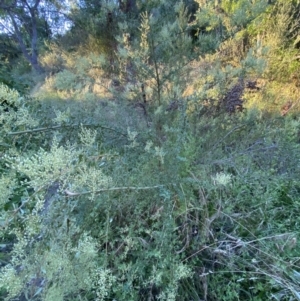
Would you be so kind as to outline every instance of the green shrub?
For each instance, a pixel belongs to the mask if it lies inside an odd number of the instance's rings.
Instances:
[[[209,35],[214,35],[219,28],[213,17],[205,39],[209,48],[204,58],[198,58],[191,49],[192,41],[185,33],[187,17],[183,3],[173,6],[165,0],[158,8],[159,15],[142,14],[140,34],[130,39],[126,33],[118,37],[119,45],[117,53],[121,87],[111,88],[115,101],[96,98],[89,87],[107,64],[104,56],[91,55],[78,57],[65,56],[65,69],[48,80],[55,94],[35,99],[24,99],[19,93],[4,86],[0,88],[1,97],[17,109],[8,111],[0,107],[1,128],[0,201],[1,248],[6,250],[0,272],[0,296],[5,300],[139,300],[299,300],[299,246],[297,242],[299,230],[299,120],[295,117],[266,118],[265,113],[257,109],[229,113],[222,101],[236,97],[235,87],[239,86],[238,99],[242,94],[244,81],[248,75],[262,75],[264,64],[260,46],[249,49],[229,63],[222,56],[222,48],[237,51],[239,41],[225,42],[217,51],[216,47],[222,40],[213,41]],[[233,24],[228,24],[227,32],[232,26],[247,27],[241,16],[241,9],[250,5],[249,0],[224,3],[226,11],[234,14]],[[181,96],[193,77],[190,61],[194,59],[208,66],[200,70],[195,80],[195,91],[188,97]],[[256,16],[256,12],[250,11],[247,22]],[[126,32],[127,23],[119,23],[120,28]],[[154,9],[157,3],[150,1],[149,6]],[[207,1],[209,13],[214,9]],[[260,14],[261,6],[255,6]],[[65,97],[57,98],[60,92]]]

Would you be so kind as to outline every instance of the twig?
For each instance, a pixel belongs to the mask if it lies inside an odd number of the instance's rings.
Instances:
[[[66,195],[70,197],[77,196],[85,195],[90,194],[97,194],[103,192],[111,191],[128,190],[147,190],[160,188],[164,186],[165,185],[155,185],[157,186],[135,187],[131,186],[125,187],[117,187],[102,189],[97,190],[93,191],[79,192],[72,192],[66,189],[65,191]]]

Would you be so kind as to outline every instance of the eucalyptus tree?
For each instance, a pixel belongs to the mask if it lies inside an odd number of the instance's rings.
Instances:
[[[54,27],[54,24],[61,20],[59,13],[63,11],[64,6],[62,1],[59,6],[54,2],[46,0],[0,0],[0,30],[5,33],[12,39],[16,41],[21,51],[25,58],[30,64],[34,70],[41,72],[42,69],[38,61],[39,49],[40,41],[44,38],[50,38],[54,31],[58,29]]]

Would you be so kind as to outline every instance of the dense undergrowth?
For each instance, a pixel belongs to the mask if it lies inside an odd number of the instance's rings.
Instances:
[[[160,6],[162,13],[174,9],[169,18],[157,19],[145,13],[140,18],[140,35],[131,41],[126,34],[117,36],[118,46],[113,67],[105,54],[94,51],[68,51],[56,44],[48,45],[48,51],[40,59],[49,73],[34,89],[31,96],[24,96],[5,85],[0,84],[0,159],[1,249],[0,298],[7,300],[41,300],[45,301],[80,300],[205,300],[210,301],[257,300],[300,300],[300,265],[298,235],[300,228],[300,199],[299,170],[300,122],[298,114],[297,82],[289,89],[279,80],[280,74],[288,81],[299,68],[296,61],[282,74],[280,70],[282,56],[295,56],[290,43],[282,44],[283,34],[279,29],[271,32],[269,23],[289,15],[291,7],[280,1],[277,8],[266,10],[264,6],[255,6],[245,30],[221,41],[213,32],[199,37],[197,44],[187,35],[177,35],[187,27],[187,15],[183,6]],[[223,2],[228,14],[224,20],[224,28],[231,12],[238,20],[239,7],[230,9]],[[282,47],[278,54],[267,49],[269,40]],[[249,35],[248,45],[241,45],[241,38]],[[118,24],[123,31],[130,30],[125,22]],[[277,19],[265,18],[267,13],[277,15]],[[252,18],[262,26],[256,27]],[[257,34],[265,36],[259,41]],[[203,17],[200,10],[197,18]]]
[[[2,128],[1,142],[2,162],[1,192],[3,209],[1,219],[2,229],[6,229],[2,236],[3,264],[1,282],[11,297],[20,294],[27,300],[43,299],[48,300],[79,299],[153,300],[159,297],[164,300],[196,300],[204,297],[208,300],[269,299],[273,296],[279,300],[297,299],[299,290],[299,248],[297,242],[299,227],[299,167],[299,122],[296,117],[267,119],[257,111],[249,111],[232,116],[222,116],[213,120],[203,117],[196,128],[186,125],[164,129],[165,138],[162,143],[154,137],[152,128],[136,131],[134,125],[128,124],[128,128],[103,126],[92,107],[87,120],[97,120],[94,124],[82,119],[80,124],[66,122],[52,105],[53,114],[57,113],[57,122],[50,127],[43,124],[52,110],[38,111],[39,102],[27,102],[24,109],[33,119],[42,120],[31,129],[27,127],[28,115],[16,112],[11,128]],[[69,121],[74,118],[70,108]],[[107,107],[100,107],[104,113]]]

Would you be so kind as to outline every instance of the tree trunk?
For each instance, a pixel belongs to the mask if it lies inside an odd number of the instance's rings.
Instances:
[[[26,0],[25,0],[23,5],[26,5],[30,15],[31,27],[29,31],[27,28],[27,32],[31,40],[30,49],[26,45],[18,24],[16,20],[16,17],[13,10],[8,9],[7,13],[11,20],[14,30],[14,38],[18,44],[25,58],[36,72],[40,73],[42,72],[42,68],[38,61],[38,37],[37,24],[37,20],[36,16],[37,8],[41,0],[36,0],[36,1],[33,7],[30,7]]]

